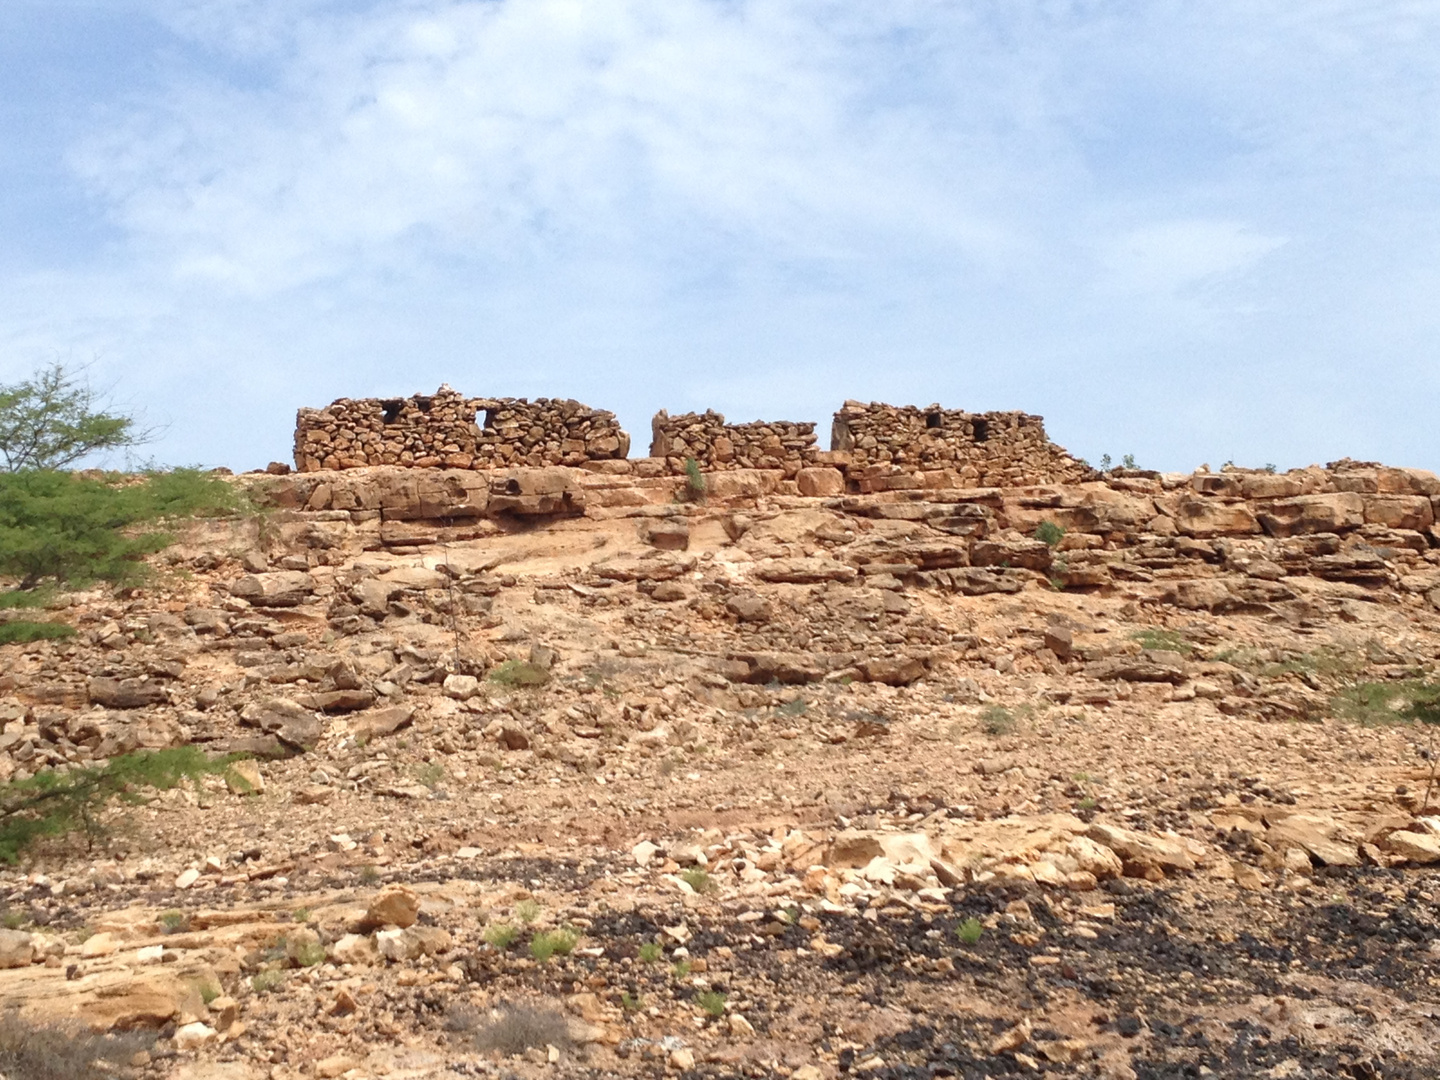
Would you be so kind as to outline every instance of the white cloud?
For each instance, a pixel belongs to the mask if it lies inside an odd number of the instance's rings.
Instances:
[[[777,0],[128,0],[175,35],[154,85],[117,91],[71,161],[122,238],[85,266],[0,281],[0,334],[18,363],[47,351],[94,353],[176,419],[162,455],[255,464],[283,454],[292,407],[343,394],[428,388],[444,379],[483,392],[574,394],[622,411],[638,439],[654,407],[709,404],[739,416],[819,410],[854,395],[1041,410],[1078,453],[1129,452],[1174,466],[1206,459],[1306,460],[1345,452],[1440,465],[1420,423],[1426,403],[1405,387],[1434,386],[1428,282],[1440,275],[1440,215],[1430,195],[1440,170],[1440,4],[1408,0],[1112,5],[1076,0],[965,4],[904,0],[882,5]],[[1129,446],[1105,445],[1123,427]]]

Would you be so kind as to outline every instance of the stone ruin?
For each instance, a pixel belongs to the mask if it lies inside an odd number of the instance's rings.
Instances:
[[[1050,483],[1076,483],[1092,477],[1094,471],[1048,439],[1042,417],[1017,411],[974,413],[944,409],[937,404],[922,408],[850,401],[834,416],[831,450],[848,454],[847,478],[863,490],[882,490],[887,487],[910,486],[902,478],[930,472],[953,473],[944,486],[967,487],[1014,487]]]
[[[1041,417],[1017,411],[976,413],[950,409],[846,401],[834,416],[830,450],[820,450],[813,422],[761,421],[731,425],[715,410],[672,416],[663,409],[653,417],[649,459],[628,461],[629,439],[612,413],[562,399],[469,398],[444,385],[435,394],[396,398],[341,399],[324,408],[298,410],[294,460],[300,473],[379,466],[484,470],[521,467],[568,466],[619,474],[684,476],[691,460],[704,474],[753,470],[777,472],[806,494],[861,493],[929,487],[978,488],[1078,482],[1096,477],[1094,471],[1048,439]]]
[[[778,469],[793,478],[804,467],[816,464],[818,452],[814,423],[785,421],[726,424],[724,416],[711,410],[674,416],[661,409],[652,420],[651,458],[665,460],[670,471],[677,474],[684,473],[686,460],[693,458],[703,472],[745,469]]]
[[[445,385],[434,394],[397,398],[339,399],[323,409],[301,408],[297,414],[294,454],[298,472],[383,465],[477,469],[579,465],[589,461],[627,458],[630,442],[611,412],[593,409],[569,399],[468,398]]]

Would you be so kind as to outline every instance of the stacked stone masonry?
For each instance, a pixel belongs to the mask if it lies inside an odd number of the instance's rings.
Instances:
[[[687,459],[693,459],[705,472],[744,469],[779,469],[789,478],[794,477],[803,468],[815,463],[818,453],[813,423],[786,421],[727,424],[723,415],[711,410],[672,416],[662,409],[652,420],[651,457],[665,460],[671,473],[678,475],[685,473]]]
[[[705,473],[777,469],[787,481],[797,481],[804,494],[869,493],[927,488],[968,488],[1080,482],[1097,474],[1047,439],[1042,418],[1021,412],[968,413],[964,411],[848,401],[834,417],[831,450],[820,450],[812,422],[785,421],[730,424],[714,410],[673,416],[662,410],[653,419],[650,463],[628,462],[629,440],[612,413],[560,399],[468,398],[446,386],[434,394],[392,399],[342,399],[323,409],[301,409],[297,416],[295,459],[299,472],[384,465],[482,470],[515,467],[580,466],[617,473],[684,475],[690,459]]]
[[[851,401],[835,414],[832,430],[832,451],[848,454],[847,477],[862,492],[907,486],[907,477],[930,472],[949,473],[948,484],[961,487],[1018,486],[1042,483],[1074,483],[1093,477],[1093,471],[1047,439],[1042,417],[1017,411],[973,413],[933,405],[923,408]]]
[[[434,394],[392,399],[341,399],[322,409],[302,409],[298,411],[294,448],[296,468],[302,472],[384,465],[473,469],[479,470],[517,466],[579,465],[591,461],[626,458],[630,438],[620,429],[613,412],[592,409],[576,401],[556,399],[468,398],[445,385]]]

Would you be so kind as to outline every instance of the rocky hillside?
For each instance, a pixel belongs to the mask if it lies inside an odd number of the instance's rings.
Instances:
[[[183,744],[248,756],[228,773],[107,811],[103,841],[47,840],[1,874],[0,999],[24,1024],[151,1033],[99,1072],[197,1080],[487,1076],[982,1077],[1434,1077],[1440,1065],[1440,790],[1431,792],[1431,729],[1397,721],[1440,659],[1440,480],[1427,473],[1348,462],[1294,472],[1117,473],[1073,486],[961,489],[915,485],[853,495],[830,478],[741,469],[708,475],[705,492],[657,467],[464,471],[371,468],[236,480],[260,488],[266,513],[196,524],[133,595],[74,594],[59,613],[81,630],[72,640],[0,647],[0,778],[11,780]]]

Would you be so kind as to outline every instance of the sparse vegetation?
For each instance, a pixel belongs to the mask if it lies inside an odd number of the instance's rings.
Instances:
[[[423,786],[432,790],[436,788],[445,778],[445,770],[441,765],[434,763],[419,763],[413,767],[413,774],[416,780]]]
[[[127,1064],[138,1054],[149,1050],[154,1044],[154,1034],[134,1032],[117,1035],[103,1035],[34,1023],[12,1011],[0,1016],[0,1074],[11,1080],[97,1080],[116,1076],[120,1067]]]
[[[515,926],[505,923],[497,923],[486,927],[482,935],[483,939],[494,948],[503,951],[507,949],[518,939],[520,932]]]
[[[368,864],[361,867],[358,873],[358,876],[361,883],[368,886],[378,883],[380,879],[380,874],[377,868],[373,865]]]
[[[715,887],[714,883],[709,874],[704,868],[692,867],[682,871],[680,877],[698,894],[705,894],[711,892]]]
[[[515,916],[522,924],[527,926],[535,922],[542,910],[540,903],[532,898],[524,898],[515,905]]]
[[[650,963],[655,962],[663,958],[663,948],[659,943],[651,942],[640,945],[637,955],[642,962]]]
[[[159,920],[164,933],[171,934],[183,932],[189,928],[190,918],[186,913],[178,910],[171,910],[162,913]]]
[[[536,934],[530,942],[530,953],[538,962],[545,963],[554,955],[568,956],[579,942],[579,934],[569,927]]]
[[[96,476],[48,471],[0,472],[0,573],[18,579],[20,591],[32,590],[44,583],[77,584],[102,581],[131,586],[146,577],[145,556],[165,548],[173,539],[163,524],[184,517],[228,513],[240,508],[240,499],[234,488],[220,479],[193,469],[179,469],[167,472],[150,472],[138,477],[115,475]]]
[[[1178,631],[1159,628],[1145,628],[1134,632],[1129,636],[1147,650],[1167,651],[1189,656],[1194,650],[1194,646]]]
[[[961,943],[968,945],[976,944],[981,938],[984,932],[983,924],[976,918],[970,917],[963,921],[956,929],[956,936]]]
[[[726,995],[717,991],[707,990],[696,995],[695,1000],[701,1009],[712,1018],[718,1018],[724,1015],[726,1004]]]
[[[27,779],[0,784],[0,861],[13,864],[30,845],[43,838],[56,838],[80,831],[91,844],[104,835],[104,813],[110,804],[135,805],[144,803],[143,789],[166,791],[188,780],[198,788],[203,776],[224,773],[232,758],[211,758],[193,746],[119,755],[103,765],[70,768],[67,772],[45,769]]]
[[[0,624],[0,644],[26,643],[45,640],[59,640],[75,636],[76,632],[74,628],[64,623],[49,621],[13,620]]]
[[[1011,734],[1018,730],[1019,723],[1015,714],[1008,708],[998,705],[992,705],[985,708],[980,716],[981,728],[987,734],[994,736]]]
[[[285,972],[279,968],[269,968],[256,974],[250,981],[252,991],[259,995],[272,992],[281,986],[285,980]]]
[[[499,685],[511,688],[533,687],[542,685],[549,680],[549,673],[537,665],[525,661],[515,660],[507,660],[490,671],[487,676],[489,680]]]
[[[300,942],[290,954],[298,967],[313,967],[323,962],[326,958],[326,953],[323,945],[314,941]]]
[[[1053,521],[1045,520],[1038,525],[1033,534],[1035,539],[1044,543],[1053,548],[1059,544],[1065,535],[1065,529]]]
[[[707,487],[705,479],[698,463],[694,457],[687,457],[684,465],[686,476],[686,484],[684,490],[684,497],[686,501],[697,502],[704,502],[707,496]]]
[[[671,973],[674,978],[678,979],[682,979],[688,976],[691,970],[691,963],[687,960],[683,959],[676,962],[672,965]]]
[[[629,1013],[634,1013],[639,1011],[643,1006],[643,999],[639,994],[633,995],[628,991],[622,991],[620,998],[620,1004],[624,1012]]]
[[[572,1044],[568,1021],[559,1010],[546,1006],[503,1003],[483,1014],[468,1008],[453,1009],[446,1021],[450,1030],[468,1034],[479,1051],[486,1052],[494,1051],[506,1055],[517,1055],[528,1049],[552,1046],[563,1049]]]

